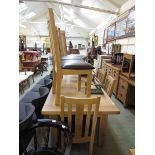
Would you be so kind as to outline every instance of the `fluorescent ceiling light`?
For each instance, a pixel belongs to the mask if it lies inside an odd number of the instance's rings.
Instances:
[[[25,18],[31,18],[35,16],[37,14],[33,12],[30,13],[25,16]]]
[[[20,3],[19,8],[19,12],[23,12],[22,11],[27,9],[28,8],[25,3]]]

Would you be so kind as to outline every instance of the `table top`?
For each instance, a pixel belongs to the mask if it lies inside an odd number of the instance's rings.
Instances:
[[[85,79],[86,78],[82,77],[82,81],[81,90],[82,91],[78,92],[77,87],[77,83],[78,77],[74,75],[66,75],[68,76],[63,76],[63,78],[61,88],[61,94],[65,96],[76,97],[86,97],[84,92],[85,92]],[[104,91],[104,95],[91,95],[92,97],[95,96],[101,96],[101,100],[99,109],[99,113],[102,114],[119,114],[120,112],[120,111],[116,106],[114,103],[106,93]],[[43,108],[42,110],[42,114],[45,115],[56,115],[60,114],[60,110],[61,112],[60,106],[56,106],[53,101],[54,101],[55,96],[56,95],[52,93],[52,88],[47,98]]]
[[[19,75],[19,83],[20,83],[28,79],[29,76],[27,75]]]
[[[27,72],[19,72],[19,75],[24,75],[30,76],[34,75],[34,72],[30,71],[25,71]],[[26,73],[27,74],[25,74],[25,73]]]

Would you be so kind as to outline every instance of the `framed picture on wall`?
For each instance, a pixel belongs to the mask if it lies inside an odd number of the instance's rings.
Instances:
[[[134,15],[135,13],[135,9],[131,9],[128,16],[127,21],[127,26],[126,33],[127,37],[134,36],[135,36],[135,19]]]
[[[115,28],[116,24],[114,23],[108,27],[107,37],[107,41],[111,41],[115,39]]]
[[[126,37],[126,28],[127,24],[126,26],[127,22],[127,16],[122,19],[120,19],[120,20],[116,22],[116,30],[115,35],[117,39]]]

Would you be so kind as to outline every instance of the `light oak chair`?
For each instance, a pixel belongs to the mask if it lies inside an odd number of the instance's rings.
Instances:
[[[61,49],[57,31],[55,24],[54,16],[52,8],[50,8],[48,9],[49,17],[49,30],[50,38],[54,60],[53,67],[53,93],[55,93],[55,104],[58,105],[60,104],[61,85],[61,82],[63,75],[78,75],[79,77],[84,74],[87,75],[87,81],[86,96],[89,97],[91,96],[91,87],[92,73],[92,69],[94,69],[94,67],[88,63],[85,62],[81,60],[72,60],[62,61],[61,58]],[[78,78],[78,90],[82,89],[81,88],[81,78]]]
[[[85,143],[89,142],[89,155],[92,155],[93,151],[94,137],[95,136],[96,124],[99,110],[100,98],[101,97],[85,98],[77,98],[61,96],[61,121],[64,122],[64,118],[67,117],[69,127],[72,129],[74,129],[74,131],[72,130],[73,136],[72,142],[75,143]],[[74,122],[73,118],[73,114],[75,117],[75,123],[72,122]],[[64,141],[64,140],[65,139],[61,140]],[[63,135],[62,138],[64,137]],[[85,116],[85,120],[84,118]]]
[[[110,98],[112,95],[115,83],[116,80],[112,77],[109,75],[107,75],[105,81],[104,89]]]
[[[106,73],[103,69],[97,69],[96,75],[96,79],[100,84],[105,85]]]

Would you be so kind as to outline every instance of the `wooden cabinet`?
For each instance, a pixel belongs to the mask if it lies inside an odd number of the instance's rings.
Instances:
[[[120,68],[121,68],[120,65],[115,66],[117,65],[113,65],[109,63],[104,63],[102,67],[104,71],[106,71],[108,76],[109,74],[111,76],[116,80],[113,93],[114,93],[115,97],[117,95],[118,81],[119,80]]]
[[[134,81],[132,80],[130,80],[125,77],[120,75],[119,77],[118,90],[117,97],[124,105],[126,107],[129,105],[134,105],[135,103],[135,90]]]
[[[124,104],[126,100],[127,91],[128,87],[128,82],[124,80],[121,78],[119,80],[118,91],[117,98],[123,102]]]

